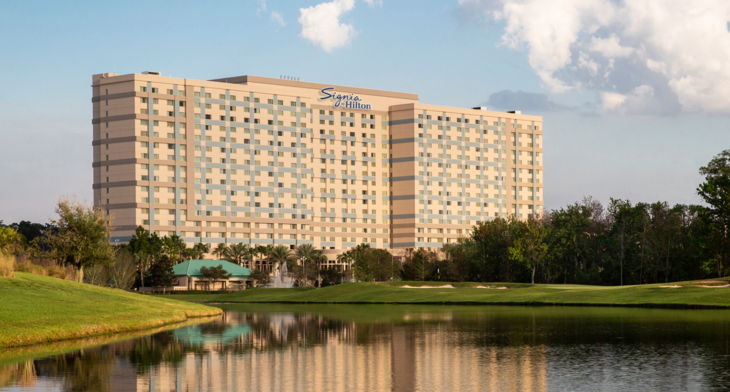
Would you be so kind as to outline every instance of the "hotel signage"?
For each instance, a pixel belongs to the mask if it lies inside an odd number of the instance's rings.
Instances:
[[[335,91],[333,87],[322,88],[321,92],[324,96],[319,99],[324,100],[330,99],[334,101],[334,107],[336,108],[343,107],[348,109],[352,109],[371,110],[371,105],[362,103],[362,99],[358,96],[352,93],[348,94],[342,94]]]

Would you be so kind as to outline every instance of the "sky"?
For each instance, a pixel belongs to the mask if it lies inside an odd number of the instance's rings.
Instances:
[[[0,219],[6,223],[22,221],[45,222],[54,215],[54,204],[62,195],[92,202],[91,74],[110,72],[123,74],[158,71],[167,76],[205,80],[239,75],[292,76],[304,81],[417,93],[421,103],[460,107],[484,106],[496,111],[515,110],[543,117],[545,208],[556,209],[592,196],[606,205],[612,197],[638,202],[701,203],[695,191],[702,178],[697,171],[715,155],[730,147],[730,2],[723,0],[439,0],[325,0],[303,1],[250,0],[205,2],[191,1],[64,2],[27,0],[0,4],[0,192]]]

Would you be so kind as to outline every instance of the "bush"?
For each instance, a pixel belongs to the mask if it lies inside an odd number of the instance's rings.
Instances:
[[[13,273],[15,265],[15,258],[12,256],[6,255],[0,252],[0,277],[13,277],[14,275]]]
[[[15,271],[22,272],[31,273],[39,275],[47,275],[45,268],[39,265],[32,264],[29,262],[24,262],[15,264]]]
[[[68,276],[67,271],[64,269],[60,267],[56,266],[50,266],[46,271],[48,276],[55,277],[53,278],[63,279],[65,280]]]

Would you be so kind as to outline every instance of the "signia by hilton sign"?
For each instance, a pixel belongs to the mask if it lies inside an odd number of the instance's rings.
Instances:
[[[324,100],[330,99],[334,101],[334,108],[343,107],[349,109],[371,110],[371,105],[362,103],[362,99],[358,96],[352,93],[348,94],[342,94],[335,91],[334,87],[322,88],[321,92],[324,96],[319,99]]]

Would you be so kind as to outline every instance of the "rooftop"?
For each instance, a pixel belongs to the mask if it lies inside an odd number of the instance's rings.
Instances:
[[[360,94],[412,100],[418,101],[418,94],[391,91],[357,87],[328,84],[302,81],[288,79],[264,77],[249,75],[238,76],[214,79],[209,81],[215,82],[239,84],[245,84],[254,83],[295,87],[319,90],[326,87],[333,87],[339,90]]]
[[[222,265],[224,270],[229,273],[230,273],[232,278],[246,278],[253,272],[249,269],[238,265],[225,260],[188,260],[184,262],[173,266],[174,275],[179,276],[202,277],[200,270],[200,268],[205,267],[210,268]]]

